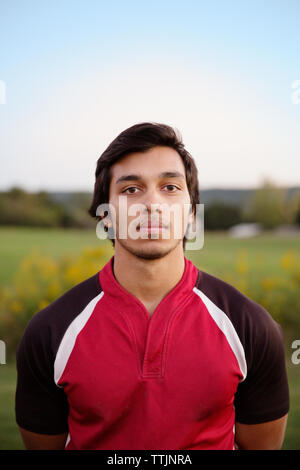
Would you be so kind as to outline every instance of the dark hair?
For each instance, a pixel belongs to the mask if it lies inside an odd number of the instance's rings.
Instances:
[[[185,168],[186,180],[193,210],[196,211],[196,204],[200,204],[200,193],[199,189],[197,168],[193,158],[185,148],[182,139],[181,135],[178,130],[165,124],[150,122],[144,122],[133,125],[121,132],[109,145],[98,159],[95,174],[95,181],[93,198],[88,213],[94,218],[100,220],[105,216],[96,215],[97,207],[101,204],[109,202],[109,190],[111,178],[111,166],[123,157],[130,153],[137,152],[144,152],[156,146],[167,146],[176,150],[181,157]],[[184,237],[183,242],[183,246],[185,246],[186,239]],[[114,246],[114,239],[111,240]]]

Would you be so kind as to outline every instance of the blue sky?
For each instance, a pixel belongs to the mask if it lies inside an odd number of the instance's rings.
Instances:
[[[265,177],[285,186],[300,185],[300,105],[292,102],[292,83],[300,79],[300,1],[200,1],[111,1],[15,1],[1,0],[0,8],[0,83],[5,84],[5,103],[0,104],[0,156],[1,160],[0,191],[17,184],[30,190],[93,190],[96,160],[116,135],[129,126],[142,121],[165,122],[179,129],[187,149],[195,156],[199,172],[200,188],[225,187],[245,188],[258,186]]]

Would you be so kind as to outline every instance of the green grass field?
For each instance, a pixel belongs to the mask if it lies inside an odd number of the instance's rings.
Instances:
[[[283,254],[290,250],[300,253],[300,237],[287,238],[283,236],[263,235],[250,239],[233,239],[220,232],[213,234],[205,234],[204,245],[201,250],[186,252],[186,256],[201,268],[206,269],[212,274],[221,276],[232,269],[233,259],[240,250],[246,250],[249,261],[261,274],[271,274],[282,273],[279,260]],[[38,249],[43,254],[58,257],[65,253],[76,254],[85,246],[99,246],[102,242],[111,250],[111,243],[107,241],[103,242],[97,238],[94,230],[73,230],[41,228],[28,228],[0,227],[0,258],[1,262],[0,275],[0,285],[9,283],[18,267],[20,260],[34,249]]]
[[[291,238],[278,237],[268,233],[252,239],[230,239],[223,233],[217,234],[205,234],[204,248],[196,252],[186,252],[186,256],[192,260],[198,267],[216,276],[221,277],[232,270],[233,264],[237,254],[244,250],[247,257],[247,263],[259,274],[271,275],[276,274],[284,276],[285,274],[280,267],[280,258],[288,251],[300,253],[300,237]],[[103,243],[107,248],[107,258],[111,256],[112,250],[110,242],[101,242],[97,237],[94,230],[89,231],[52,229],[11,228],[1,227],[0,232],[0,285],[10,284],[22,258],[37,248],[41,253],[57,257],[67,253],[76,255],[84,247],[96,247]],[[9,359],[5,365],[0,365],[0,449],[22,449],[23,447],[14,419],[14,396],[16,380],[16,373],[13,359]],[[291,400],[291,406],[285,440],[283,449],[300,449],[300,366],[293,365],[290,360],[292,352],[287,346],[287,361]],[[300,332],[294,332],[294,339],[300,339]]]

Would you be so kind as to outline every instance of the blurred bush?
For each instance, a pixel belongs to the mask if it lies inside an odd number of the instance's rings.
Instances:
[[[206,230],[226,230],[233,226],[242,222],[242,213],[241,208],[235,205],[226,203],[226,204],[221,201],[213,201],[205,207],[204,224]]]
[[[99,271],[107,261],[107,254],[104,247],[97,248],[86,248],[76,257],[70,255],[66,255],[57,260],[43,255],[37,250],[23,259],[21,263],[18,271],[11,285],[0,288],[0,326],[1,338],[5,341],[8,354],[13,354],[27,324],[33,315],[57,298],[69,289]]]
[[[239,250],[237,256],[235,264],[235,269],[231,272],[226,274],[223,279],[233,285],[247,296],[263,306],[282,327],[284,329],[287,336],[296,332],[300,333],[300,255],[294,250],[288,250],[280,259],[280,268],[283,274],[266,275],[259,275],[252,260],[250,269],[250,262],[248,254],[246,250]]]
[[[281,225],[288,224],[299,224],[300,216],[300,191],[297,190],[290,196],[287,188],[283,188],[272,181],[268,179],[265,179],[257,190],[254,191],[242,210],[242,219],[246,222],[254,222],[259,223],[264,229],[273,229]]]

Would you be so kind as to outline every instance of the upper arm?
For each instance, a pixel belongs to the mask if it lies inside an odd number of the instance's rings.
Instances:
[[[264,424],[269,428],[271,425],[265,423],[275,422],[286,415],[289,410],[289,391],[286,367],[285,349],[282,331],[280,325],[274,321],[270,314],[261,306],[257,305],[248,327],[247,340],[245,343],[245,350],[248,370],[245,380],[239,383],[235,396],[234,402],[236,418],[236,422],[245,425],[255,425]],[[248,429],[263,429],[259,427],[253,428]]]
[[[235,429],[235,439],[238,446],[243,449],[280,449],[283,443],[287,420],[287,414],[289,410],[289,392],[286,366],[284,340],[280,325],[273,320],[271,316],[263,307],[256,304],[256,308],[253,314],[252,322],[248,329],[248,339],[245,344],[248,369],[246,378],[238,385],[234,400],[236,418]]]
[[[24,445],[27,450],[64,450],[68,432],[65,433],[54,435],[39,434],[24,429],[19,426],[19,430],[21,434]]]
[[[51,349],[48,329],[43,322],[43,317],[38,314],[31,319],[26,329],[18,346],[16,359],[17,369],[17,383],[15,397],[15,409],[16,421],[20,429],[25,445],[35,445],[35,437],[41,442],[45,444],[46,440],[55,441],[55,435],[65,435],[68,431],[68,402],[63,388],[58,387],[54,381],[53,362],[53,355]],[[44,435],[44,437],[36,437],[40,435]]]
[[[235,433],[236,443],[239,449],[250,450],[280,450],[282,446],[284,438],[288,415],[287,414],[278,419],[268,422],[256,424],[245,424],[236,422],[235,427]]]

